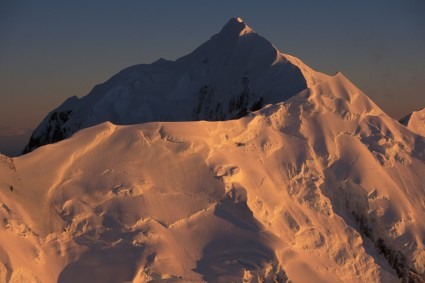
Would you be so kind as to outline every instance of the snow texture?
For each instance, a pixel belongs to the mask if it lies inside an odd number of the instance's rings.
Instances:
[[[106,122],[82,130],[61,142],[44,146],[18,158],[0,157],[0,282],[327,282],[425,282],[425,139],[388,116],[341,73],[326,77],[313,72],[294,58],[276,54],[280,61],[262,65],[265,73],[250,77],[248,89],[272,103],[238,119],[223,121],[152,122],[133,125],[118,125]],[[79,117],[95,122],[96,118],[110,112],[118,118],[120,113],[132,116],[133,112],[119,112],[137,104],[125,104],[132,99],[157,103],[154,95],[135,96],[131,91],[117,92],[118,85],[149,79],[140,75],[142,69],[154,70],[159,65],[169,65],[169,70],[191,63],[200,68],[196,59],[207,53],[211,64],[220,58],[241,58],[237,65],[234,60],[222,72],[243,70],[249,56],[233,54],[234,50],[207,47],[216,42],[228,42],[221,37],[232,37],[239,29],[235,42],[247,35],[268,45],[240,21],[232,19],[221,32],[193,53],[174,62],[161,61],[153,64],[133,67],[122,72],[81,100],[73,97],[60,107],[61,114],[70,110],[79,112],[56,115],[51,125],[61,125]],[[211,77],[199,72],[187,73],[181,83],[174,72],[158,75],[164,83],[167,77],[179,81],[154,87],[172,90],[175,95],[183,93],[175,90],[217,75],[221,66],[211,67]],[[242,90],[224,93],[218,89],[233,84],[224,82],[240,76],[229,74],[214,82],[217,94],[210,99],[229,99]],[[151,113],[165,115],[171,106],[166,103]],[[305,89],[294,95],[288,91],[297,91],[299,78]],[[90,112],[81,105],[90,105],[98,112]],[[122,105],[116,99],[120,92],[124,98]],[[148,88],[143,81],[139,88]],[[280,84],[286,80],[295,84]],[[203,79],[193,80],[194,75]]]
[[[422,136],[425,136],[425,108],[420,110],[413,112],[402,119],[399,122],[407,127],[412,131]]]

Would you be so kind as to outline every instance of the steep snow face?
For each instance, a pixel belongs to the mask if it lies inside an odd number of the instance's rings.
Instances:
[[[118,126],[106,123],[81,131],[68,140],[43,147],[27,155],[12,159],[4,157],[0,158],[0,212],[3,220],[0,227],[1,250],[0,276],[47,282],[144,282],[159,280],[183,282],[359,282],[423,282],[425,271],[425,186],[423,180],[425,173],[425,138],[416,135],[386,115],[340,73],[290,98],[287,102],[268,106],[241,119],[221,122],[159,122],[128,126]]]
[[[282,54],[268,41],[256,33],[239,18],[230,20],[219,33],[188,55],[173,62],[162,59],[148,65],[136,65],[123,70],[104,83],[95,87],[88,95],[80,99],[73,97],[67,100],[60,106],[48,114],[34,132],[24,152],[28,152],[42,145],[59,141],[70,136],[78,130],[107,121],[117,124],[131,124],[154,121],[229,120],[245,116],[248,112],[257,110],[267,104],[281,102],[322,80],[328,76],[313,71],[296,58]]]
[[[415,111],[407,116],[400,120],[400,124],[401,123],[410,129],[411,131],[416,133],[422,136],[425,136],[425,107],[424,109],[416,111]]]

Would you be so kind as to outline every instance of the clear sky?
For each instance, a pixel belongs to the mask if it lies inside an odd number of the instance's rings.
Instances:
[[[296,56],[314,69],[330,74],[340,70],[391,116],[398,118],[416,109],[425,107],[425,0],[356,0],[303,0],[283,1],[225,0],[113,1],[109,0],[39,1],[0,0],[0,152],[12,155],[22,148],[30,133],[47,113],[72,95],[85,96],[95,84],[101,83],[120,70],[131,65],[152,62],[160,57],[175,59],[190,52],[220,30],[231,17],[241,17],[252,28],[273,43],[280,51]]]

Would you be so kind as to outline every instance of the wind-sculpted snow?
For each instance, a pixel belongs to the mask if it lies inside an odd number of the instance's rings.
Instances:
[[[294,57],[280,53],[271,43],[256,33],[243,22],[232,18],[221,31],[188,55],[175,61],[159,60],[151,64],[136,65],[123,70],[104,83],[96,86],[87,96],[80,98],[72,97],[47,115],[32,135],[24,151],[29,152],[40,146],[56,142],[69,137],[79,130],[108,121],[117,124],[124,125],[155,121],[182,121],[205,120],[215,121],[240,118],[252,111],[258,110],[267,104],[281,102],[312,85],[325,79],[326,75],[314,71]]]
[[[413,112],[402,119],[400,120],[400,124],[401,123],[407,127],[412,131],[422,136],[425,136],[425,108],[420,110]]]
[[[425,268],[425,186],[423,180],[425,172],[425,138],[416,135],[381,111],[376,105],[342,75],[338,74],[302,92],[285,102],[267,106],[238,120],[215,122],[159,122],[128,126],[117,126],[108,122],[80,131],[71,138],[14,159],[2,157],[0,164],[0,212],[3,220],[0,227],[0,278],[19,278],[26,282],[165,282],[424,282]]]

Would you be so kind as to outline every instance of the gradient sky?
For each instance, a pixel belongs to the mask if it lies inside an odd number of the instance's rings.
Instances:
[[[175,59],[190,52],[220,30],[231,17],[242,17],[247,24],[274,44],[280,51],[296,56],[314,69],[330,74],[340,70],[391,116],[399,118],[412,111],[425,106],[425,0],[396,0],[354,1],[342,0],[278,1],[230,0],[132,1],[91,0],[61,1],[0,1],[0,152],[12,155],[21,150],[30,133],[47,113],[72,95],[85,96],[95,84],[101,83],[120,70],[131,65],[152,62],[160,57]]]

